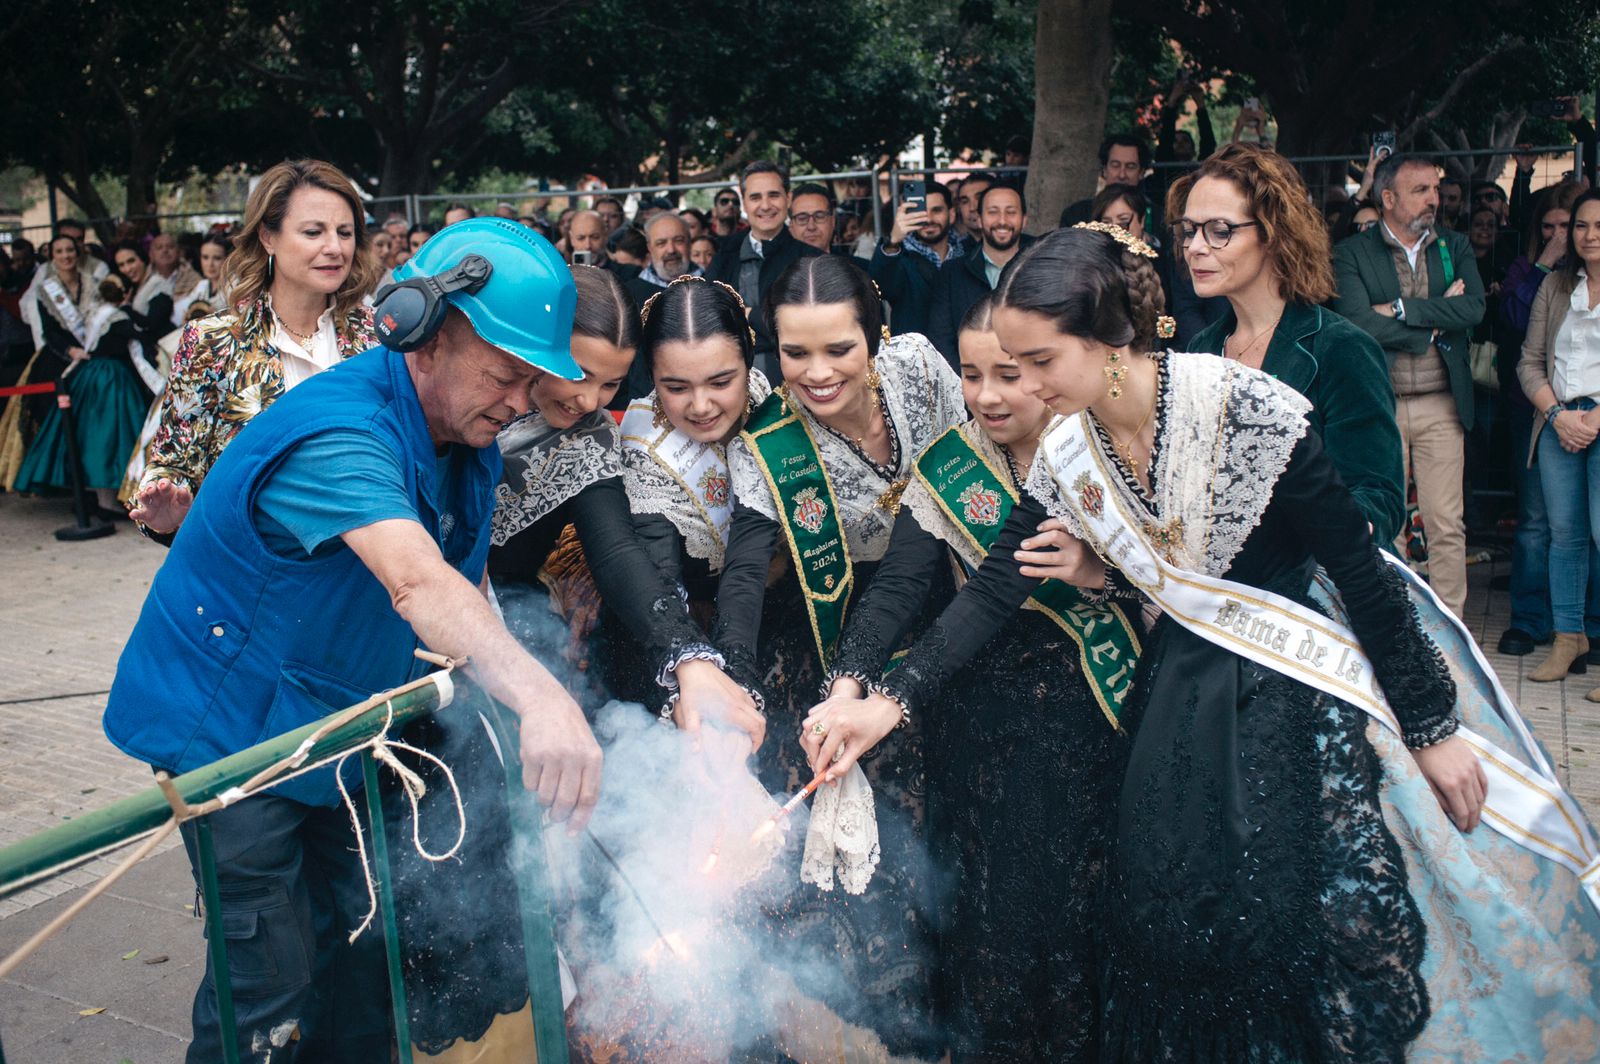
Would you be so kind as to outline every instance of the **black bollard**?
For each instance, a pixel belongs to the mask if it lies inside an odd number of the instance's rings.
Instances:
[[[98,518],[97,507],[84,484],[84,476],[76,433],[76,427],[70,394],[62,389],[62,384],[58,382],[57,404],[62,416],[68,451],[69,472],[72,480],[72,492],[74,503],[75,525],[55,530],[55,538],[60,541],[74,542],[99,538],[113,534],[116,527]]]

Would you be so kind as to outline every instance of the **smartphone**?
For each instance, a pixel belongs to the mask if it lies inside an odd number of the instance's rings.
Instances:
[[[1371,134],[1371,143],[1374,150],[1376,159],[1381,161],[1394,153],[1396,145],[1396,135],[1394,131],[1383,131]]]
[[[1255,96],[1251,96],[1244,101],[1244,110],[1255,111],[1261,111],[1261,106],[1259,97]]]
[[[1529,117],[1542,118],[1558,118],[1567,112],[1568,106],[1566,100],[1556,99],[1535,100],[1525,106]]]
[[[586,250],[580,250],[571,252],[571,262],[575,265],[593,265],[594,252]]]
[[[925,211],[927,206],[926,195],[926,183],[922,180],[912,180],[900,182],[901,196],[902,203],[916,210]]]

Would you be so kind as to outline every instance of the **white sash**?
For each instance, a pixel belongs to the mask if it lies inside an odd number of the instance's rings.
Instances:
[[[1396,735],[1402,734],[1398,719],[1379,688],[1371,665],[1350,628],[1284,597],[1232,581],[1182,569],[1160,556],[1127,506],[1088,425],[1086,414],[1060,419],[1041,441],[1040,454],[1061,496],[1088,535],[1091,547],[1177,622],[1216,645],[1363,709]],[[1455,733],[1473,748],[1488,780],[1488,800],[1483,809],[1484,822],[1518,844],[1573,871],[1595,908],[1600,909],[1600,849],[1579,805],[1563,790],[1551,766],[1467,631],[1426,585],[1394,558],[1383,555],[1412,586],[1420,588],[1461,633],[1491,685],[1497,713],[1519,741],[1521,755],[1509,753],[1463,726]]]
[[[41,279],[40,284],[63,324],[78,342],[80,346],[84,346],[86,333],[84,319],[79,309],[66,292],[58,278],[47,275]],[[80,286],[91,283],[89,279],[80,275]]]
[[[660,427],[655,426],[653,404],[648,398],[631,403],[620,425],[623,450],[645,455],[673,478],[682,490],[696,515],[710,533],[720,556],[726,545],[726,537],[733,510],[733,494],[725,447],[698,442],[670,424]]]

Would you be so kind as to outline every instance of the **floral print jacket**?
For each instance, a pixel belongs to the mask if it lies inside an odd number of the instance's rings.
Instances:
[[[164,478],[196,492],[213,464],[244,424],[279,398],[284,390],[281,358],[271,343],[270,316],[265,296],[255,302],[187,324],[183,331],[160,408],[160,424],[150,444],[142,485]],[[371,306],[359,306],[339,325],[337,343],[341,358],[350,358],[376,345]]]

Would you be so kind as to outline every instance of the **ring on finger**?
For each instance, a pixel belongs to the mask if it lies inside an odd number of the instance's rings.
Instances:
[[[811,727],[812,734],[816,736],[823,736],[827,732],[827,727],[823,722],[819,722]]]

